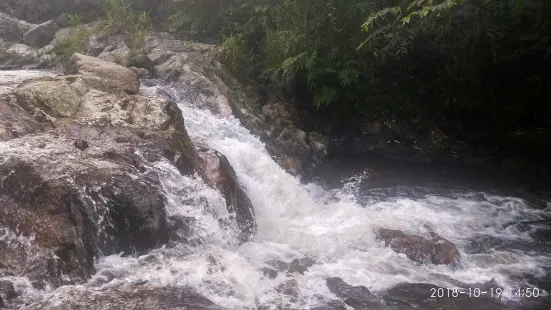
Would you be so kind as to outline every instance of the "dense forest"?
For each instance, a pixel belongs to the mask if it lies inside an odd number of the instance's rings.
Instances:
[[[492,141],[517,130],[535,130],[551,128],[551,0],[326,0],[89,0],[96,4],[98,15],[106,14],[119,23],[121,27],[109,27],[115,31],[133,27],[131,35],[136,36],[135,24],[141,29],[147,24],[160,30],[168,31],[182,38],[222,44],[225,51],[225,61],[235,75],[299,99],[294,101],[302,108],[314,113],[318,130],[324,126],[345,132],[361,126],[363,119],[380,120],[398,119],[420,126],[436,126],[448,135],[460,132],[483,130],[485,139]],[[27,19],[40,16],[42,8],[36,5],[26,8]],[[66,5],[65,9],[79,18],[93,18],[92,10],[85,12],[72,12]]]
[[[175,33],[193,33],[203,39],[220,39],[226,48],[228,64],[236,71],[276,85],[286,92],[302,96],[309,104],[323,111],[332,120],[349,122],[363,117],[420,119],[428,117],[434,120],[474,128],[481,126],[495,129],[497,134],[517,129],[548,128],[551,123],[551,8],[551,2],[546,0],[418,0],[414,1],[316,0],[176,0],[153,6],[147,1],[136,1],[137,9],[147,11],[156,23]]]

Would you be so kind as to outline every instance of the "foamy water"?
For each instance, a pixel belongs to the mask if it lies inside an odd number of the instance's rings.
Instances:
[[[291,278],[298,282],[299,298],[292,306],[305,309],[336,298],[325,285],[326,277],[340,277],[350,285],[364,285],[376,294],[402,282],[425,283],[454,287],[449,278],[469,283],[482,283],[493,279],[502,287],[525,287],[529,284],[518,281],[524,274],[543,275],[550,266],[549,258],[541,252],[508,248],[475,253],[466,250],[475,238],[488,237],[528,244],[534,241],[528,231],[521,231],[505,223],[544,219],[549,210],[530,209],[522,199],[481,193],[459,192],[443,195],[436,191],[413,198],[405,194],[374,199],[359,196],[358,187],[369,182],[369,172],[359,172],[355,177],[343,181],[341,189],[327,190],[316,184],[304,184],[281,169],[269,155],[263,143],[240,124],[238,119],[218,117],[183,100],[178,103],[184,115],[187,130],[192,140],[206,144],[226,155],[255,207],[258,230],[252,241],[238,246],[235,231],[220,228],[218,219],[228,216],[221,193],[207,187],[198,177],[181,176],[169,163],[160,162],[150,167],[159,173],[168,203],[167,212],[196,218],[192,233],[202,245],[192,246],[183,244],[155,250],[143,257],[123,257],[116,255],[101,258],[96,265],[97,273],[86,284],[61,287],[53,291],[33,293],[35,301],[53,305],[73,302],[75,294],[96,294],[107,288],[131,288],[136,282],[145,281],[154,286],[190,286],[217,304],[233,309],[255,309],[262,305],[280,305],[282,297],[275,288]],[[375,238],[374,228],[398,229],[407,233],[422,234],[426,225],[456,245],[461,253],[460,265],[456,266],[417,265],[404,255],[395,253]],[[308,256],[317,262],[303,275],[281,273],[274,279],[267,278],[260,271],[270,259],[288,261]],[[101,279],[108,272],[119,276],[106,283]],[[178,90],[166,88],[177,97]],[[144,88],[145,93],[151,93],[151,88]]]

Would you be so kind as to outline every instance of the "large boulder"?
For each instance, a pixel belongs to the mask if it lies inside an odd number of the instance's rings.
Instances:
[[[438,235],[430,229],[427,237],[415,235],[409,235],[399,230],[379,229],[376,232],[377,237],[385,242],[385,246],[389,247],[396,252],[405,254],[410,260],[424,264],[449,264],[456,263],[460,257],[460,253],[454,244]]]
[[[18,246],[7,246],[0,250],[0,269],[10,275],[27,277],[38,288],[48,285],[56,286],[83,281],[94,272],[94,259],[100,255],[119,253],[142,253],[167,242],[174,234],[172,229],[186,229],[185,224],[172,223],[165,210],[166,199],[154,163],[161,161],[171,162],[182,173],[193,173],[195,153],[185,129],[181,113],[175,103],[166,98],[154,98],[126,94],[110,87],[107,81],[92,75],[73,75],[69,76],[50,76],[27,81],[0,97],[0,136],[3,141],[0,150],[0,211],[0,226],[13,236],[12,241],[29,239]]]
[[[119,91],[131,94],[137,94],[139,90],[140,84],[137,75],[131,70],[117,64],[97,58],[76,53],[71,58],[68,63],[65,70],[65,74],[69,75],[76,74],[87,76],[95,76],[101,78],[108,86],[110,91]]]
[[[248,241],[253,235],[256,230],[256,223],[253,206],[249,198],[240,184],[234,170],[224,155],[215,150],[206,148],[200,148],[197,153],[200,171],[203,177],[207,181],[221,192],[225,198],[229,213],[235,217],[235,223],[239,231],[239,238],[240,242]]]
[[[11,42],[18,42],[23,39],[23,34],[31,29],[32,25],[28,24],[29,23],[22,22],[4,13],[0,12],[0,41]]]
[[[43,47],[47,45],[54,39],[57,29],[57,27],[54,21],[51,20],[44,23],[35,26],[28,31],[23,35],[23,40],[25,44],[35,47]]]

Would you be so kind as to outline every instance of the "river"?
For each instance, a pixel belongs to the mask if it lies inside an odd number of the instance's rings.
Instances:
[[[156,287],[191,287],[217,304],[230,309],[275,309],[282,304],[282,293],[276,288],[291,279],[296,280],[298,296],[287,300],[284,309],[309,309],[336,298],[326,285],[326,277],[339,277],[349,284],[366,287],[375,294],[380,294],[400,283],[429,283],[444,287],[456,287],[457,282],[480,284],[493,280],[495,285],[505,289],[525,288],[538,289],[539,297],[526,302],[526,297],[503,296],[502,302],[510,307],[546,308],[551,270],[549,225],[514,223],[550,219],[551,205],[547,197],[533,194],[527,189],[519,189],[516,185],[503,186],[499,183],[449,171],[445,173],[439,168],[376,160],[370,162],[337,160],[317,167],[310,177],[301,180],[285,172],[269,155],[263,142],[243,127],[236,118],[221,118],[194,106],[179,95],[180,91],[160,84],[153,86],[142,86],[143,94],[152,94],[155,87],[161,87],[178,99],[190,137],[226,155],[255,207],[258,229],[252,241],[238,245],[233,231],[220,228],[217,220],[227,212],[221,195],[208,187],[197,177],[184,177],[171,165],[161,162],[150,168],[158,171],[169,205],[168,213],[176,213],[195,218],[193,229],[196,245],[182,244],[153,250],[147,256],[137,257],[114,255],[100,258],[96,264],[97,272],[87,283],[38,291],[28,287],[27,305],[48,305],[51,309],[69,305],[66,309],[86,309],[83,299],[74,296],[92,296],[110,288],[125,289],[146,281]],[[396,229],[413,234],[421,232],[427,226],[457,246],[462,256],[458,265],[420,265],[395,252],[376,239],[374,228]],[[265,276],[261,271],[269,260],[289,261],[305,257],[312,258],[316,263],[303,274],[280,274],[274,279]],[[182,184],[195,191],[182,191]],[[115,275],[109,281],[105,280],[107,274]]]

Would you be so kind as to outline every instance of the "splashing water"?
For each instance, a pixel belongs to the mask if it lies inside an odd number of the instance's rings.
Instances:
[[[113,255],[101,258],[96,265],[97,273],[87,283],[59,288],[42,294],[39,299],[50,304],[69,303],[75,294],[95,294],[107,288],[129,288],[137,282],[145,281],[156,287],[176,286],[181,287],[190,286],[217,304],[233,309],[257,309],[259,305],[279,305],[282,298],[276,287],[292,278],[298,283],[299,299],[292,302],[294,307],[306,309],[335,298],[324,283],[327,277],[340,277],[350,285],[364,285],[376,294],[402,282],[425,283],[451,287],[450,278],[469,283],[481,283],[493,279],[502,287],[517,287],[528,284],[517,281],[527,274],[543,276],[551,265],[546,253],[521,247],[535,242],[529,231],[522,231],[506,223],[544,219],[547,210],[530,209],[522,199],[481,193],[452,191],[443,194],[426,189],[404,188],[390,194],[373,189],[373,197],[360,195],[360,188],[369,182],[369,170],[344,181],[341,189],[328,190],[314,183],[304,184],[281,169],[269,155],[263,143],[240,124],[238,119],[218,117],[184,100],[178,100],[191,140],[206,144],[226,155],[255,207],[258,230],[252,241],[236,246],[234,232],[220,228],[218,219],[228,215],[221,194],[208,187],[197,177],[182,176],[171,164],[160,162],[153,167],[159,174],[168,203],[167,212],[195,218],[194,235],[200,245],[192,246],[181,244],[168,248],[159,248],[142,257],[124,257]],[[374,228],[402,229],[405,233],[419,234],[425,225],[458,246],[462,257],[459,266],[419,265],[386,247],[375,237]],[[287,275],[282,273],[272,280],[261,272],[269,260],[289,261],[302,257],[312,257],[316,263],[304,274]],[[478,238],[491,238],[520,246],[489,249],[485,251],[471,251],[472,242]],[[147,95],[156,87],[163,87],[178,99],[178,90],[162,85],[142,89]],[[110,281],[104,281],[106,273],[118,275]],[[421,194],[409,195],[415,190],[421,190]]]

